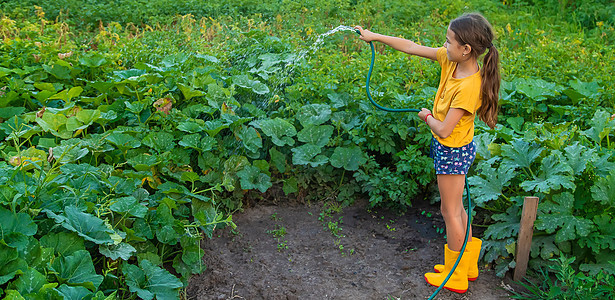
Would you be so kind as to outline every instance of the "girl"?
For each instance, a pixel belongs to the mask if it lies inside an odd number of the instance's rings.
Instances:
[[[435,286],[439,286],[450,272],[460,253],[466,232],[468,216],[463,206],[463,197],[465,176],[475,157],[476,147],[473,141],[475,114],[493,129],[497,122],[499,90],[500,86],[499,55],[493,44],[494,32],[488,21],[480,14],[470,12],[451,21],[447,30],[444,46],[440,48],[425,47],[405,39],[377,34],[357,26],[363,41],[378,41],[390,46],[399,51],[437,61],[442,69],[441,76],[432,111],[422,108],[418,115],[430,128],[433,135],[430,152],[433,158],[441,200],[441,210],[446,226],[447,243],[445,247],[445,264],[434,266],[436,273],[425,273],[425,281]],[[471,238],[471,227],[469,239],[462,259],[444,287],[454,292],[463,293],[468,289],[468,280],[473,281],[478,277],[478,262],[482,241],[477,238]],[[478,58],[485,53],[482,68],[478,63]]]

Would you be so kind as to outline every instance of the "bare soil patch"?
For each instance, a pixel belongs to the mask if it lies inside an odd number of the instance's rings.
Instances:
[[[365,201],[358,201],[355,205],[339,210],[323,204],[301,205],[286,204],[274,206],[257,205],[234,215],[234,220],[238,227],[235,231],[229,228],[216,231],[215,238],[203,241],[207,271],[190,279],[187,294],[189,299],[426,299],[437,289],[424,281],[423,273],[432,271],[433,266],[443,261],[444,236],[438,228],[444,227],[438,208],[427,203],[418,203],[402,215],[386,210],[368,209]],[[509,299],[509,293],[502,287],[510,285],[510,279],[497,278],[492,270],[482,266],[479,278],[469,284],[469,290],[463,295],[443,289],[435,299]]]

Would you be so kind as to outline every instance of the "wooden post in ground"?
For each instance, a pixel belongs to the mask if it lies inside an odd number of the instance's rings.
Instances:
[[[536,219],[538,201],[538,197],[525,197],[523,206],[518,239],[516,247],[516,265],[513,278],[515,281],[519,281],[525,276],[529,259],[529,254],[530,254],[534,223]]]

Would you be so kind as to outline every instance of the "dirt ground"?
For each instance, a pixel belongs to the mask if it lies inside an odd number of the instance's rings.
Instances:
[[[188,299],[404,299],[426,299],[437,289],[424,281],[423,273],[432,271],[433,265],[442,262],[444,238],[442,217],[438,214],[438,207],[427,203],[417,204],[402,215],[386,210],[369,210],[364,202],[342,209],[324,204],[271,206],[257,205],[233,216],[237,229],[223,229],[215,232],[215,238],[203,241],[207,271],[190,279],[187,291]],[[510,279],[496,277],[493,271],[481,265],[479,278],[469,284],[469,290],[464,294],[457,294],[443,289],[435,299],[508,299],[509,294],[505,288],[510,286]]]

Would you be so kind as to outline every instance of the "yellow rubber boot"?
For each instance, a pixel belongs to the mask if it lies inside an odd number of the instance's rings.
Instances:
[[[464,256],[467,255],[471,258],[468,271],[468,281],[475,281],[479,274],[478,265],[478,261],[482,244],[482,240],[477,238],[473,237],[471,241],[467,243],[466,247],[466,251],[471,251],[471,254],[465,253]],[[434,270],[436,273],[440,273],[444,271],[445,266],[440,264],[434,266]]]
[[[455,270],[444,286],[444,288],[457,293],[465,293],[468,288],[468,280],[467,275],[468,265],[470,261],[469,257],[471,252],[466,250]],[[448,245],[445,245],[445,260],[444,271],[440,273],[425,273],[425,280],[430,284],[434,286],[440,286],[450,272],[458,257],[461,252],[449,250]]]

